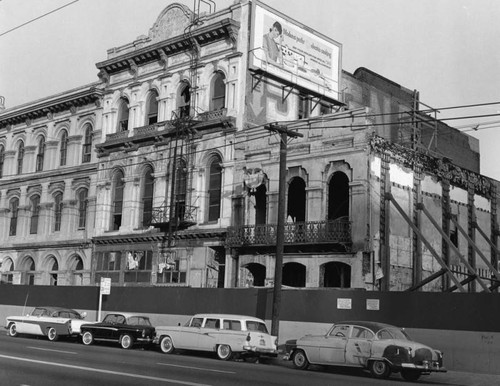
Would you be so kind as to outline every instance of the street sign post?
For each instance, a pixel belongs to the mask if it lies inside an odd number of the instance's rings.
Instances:
[[[102,277],[100,283],[99,305],[98,310],[98,314],[97,321],[99,322],[101,319],[102,299],[102,295],[110,295],[111,289],[111,278],[106,278]]]

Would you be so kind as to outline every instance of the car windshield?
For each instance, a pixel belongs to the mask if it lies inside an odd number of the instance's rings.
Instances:
[[[124,324],[125,322],[125,318],[123,315],[113,314],[109,314],[104,318],[103,323],[116,324]]]
[[[150,326],[152,326],[148,317],[140,316],[132,316],[127,319],[127,324],[131,325]]]
[[[247,330],[250,331],[256,331],[263,332],[267,334],[268,332],[266,325],[264,323],[256,321],[248,321],[246,322],[247,326]]]
[[[377,338],[381,340],[392,339],[406,340],[410,340],[409,336],[404,331],[404,330],[396,328],[384,328],[377,332]]]

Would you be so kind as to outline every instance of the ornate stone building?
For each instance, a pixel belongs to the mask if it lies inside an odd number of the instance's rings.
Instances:
[[[92,85],[0,112],[0,254],[2,282],[18,284],[98,285],[102,277],[111,277],[113,285],[220,287],[271,286],[274,279],[279,197],[280,137],[268,129],[276,124],[302,136],[289,137],[287,146],[283,285],[293,287],[330,287],[393,290],[430,290],[490,291],[497,284],[497,182],[480,175],[478,141],[436,119],[436,112],[421,102],[418,94],[362,67],[351,74],[341,70],[341,45],[259,2],[241,1],[226,9],[201,13],[175,3],[166,7],[146,34],[126,45],[109,50],[107,59],[96,64],[100,81]]]

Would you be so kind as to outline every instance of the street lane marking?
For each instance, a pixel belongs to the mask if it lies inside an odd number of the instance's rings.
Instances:
[[[100,369],[90,368],[81,366],[71,365],[31,359],[11,356],[4,355],[0,354],[0,358],[2,358],[14,360],[34,363],[47,365],[52,366],[68,368],[92,372],[123,376],[127,377],[150,380],[184,385],[191,386],[210,386],[212,385],[199,383],[163,378],[143,375],[134,374],[130,373],[124,373],[115,371]]]
[[[158,365],[176,367],[190,369],[197,370],[214,372],[230,374],[236,374],[236,372],[231,371],[217,370],[213,369],[196,367],[188,366],[178,365],[163,363],[157,363]]]
[[[48,351],[61,353],[70,354],[77,354],[79,353],[73,352],[60,350],[50,349],[43,348],[31,346],[27,346],[27,348],[37,350],[44,351]]]

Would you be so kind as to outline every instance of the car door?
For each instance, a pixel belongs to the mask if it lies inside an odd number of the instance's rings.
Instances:
[[[319,359],[320,363],[327,364],[345,364],[345,353],[351,326],[347,325],[335,325],[323,341],[319,349]]]
[[[196,344],[198,349],[205,351],[210,351],[214,349],[215,345],[215,336],[219,333],[220,329],[220,320],[216,318],[206,318],[203,326],[200,330],[200,334],[198,334],[198,339]]]
[[[193,317],[188,325],[181,328],[177,335],[174,339],[174,343],[177,348],[183,348],[197,350],[199,337],[202,332],[201,329],[205,318],[197,317]]]
[[[370,357],[371,349],[372,344],[374,336],[373,332],[363,327],[357,326],[353,326],[350,337],[347,342],[346,349],[346,364],[365,367],[368,358]]]

